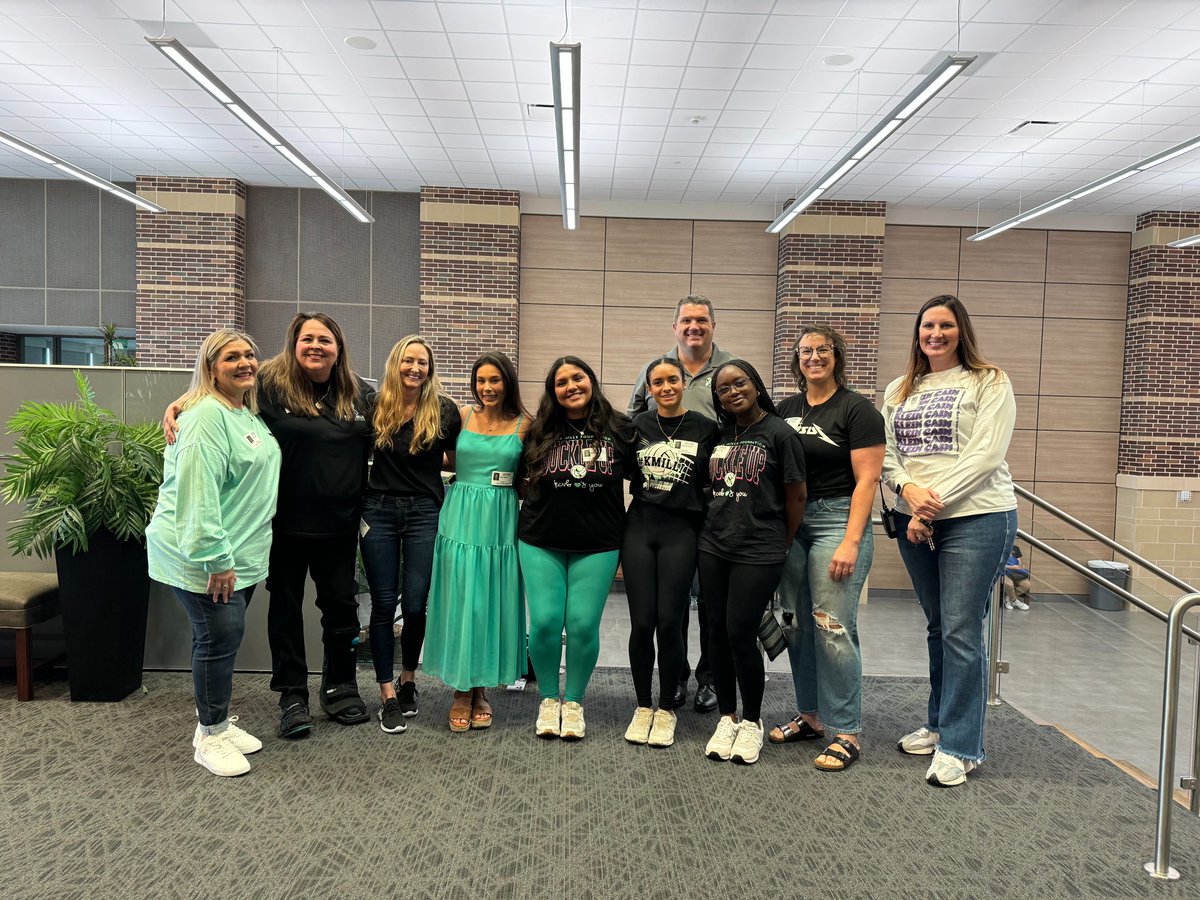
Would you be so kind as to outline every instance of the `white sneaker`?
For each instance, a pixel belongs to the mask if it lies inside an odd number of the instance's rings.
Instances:
[[[637,707],[630,724],[625,732],[624,739],[628,742],[636,744],[646,744],[649,738],[656,715],[652,708]]]
[[[1003,602],[1004,608],[1007,610],[1013,610],[1014,606],[1013,602],[1006,597]]]
[[[568,701],[562,704],[561,724],[560,737],[565,740],[579,740],[585,738],[585,723],[582,705],[572,701]]]
[[[978,763],[973,761],[960,759],[938,750],[935,755],[925,777],[927,782],[932,785],[945,787],[954,786],[964,783],[968,774],[978,767]]]
[[[720,718],[714,733],[706,745],[705,753],[709,759],[725,761],[730,759],[732,754],[740,723],[735,722],[731,716],[725,715]]]
[[[732,762],[748,765],[754,764],[758,760],[762,745],[764,732],[761,720],[757,722],[746,720],[742,720],[739,724],[737,734],[731,752]]]
[[[898,740],[897,748],[902,752],[912,755],[929,755],[933,753],[940,739],[939,733],[931,731],[924,726]]]
[[[238,716],[232,716],[228,718],[229,725],[224,733],[236,749],[245,756],[259,751],[264,747],[261,740],[237,726]],[[198,747],[203,736],[201,725],[197,723],[192,744],[194,748]]]
[[[250,771],[250,764],[229,738],[226,731],[215,735],[202,735],[194,753],[194,760],[217,776],[229,777],[243,775]]]
[[[649,746],[663,748],[673,745],[677,718],[676,714],[671,710],[658,709],[654,714],[653,722],[648,739]]]
[[[1017,609],[1024,611],[1028,611],[1030,608],[1030,604],[1019,598],[1018,598],[1013,602]]]
[[[535,728],[538,737],[560,737],[560,727],[561,705],[559,700],[555,698],[546,698],[541,702]]]

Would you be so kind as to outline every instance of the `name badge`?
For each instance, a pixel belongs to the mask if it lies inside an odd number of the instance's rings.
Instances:
[[[501,471],[492,471],[491,478],[491,482],[492,486],[512,486],[514,477],[513,472]]]
[[[607,452],[607,448],[601,448],[598,458],[598,461],[602,463],[608,461]]]
[[[730,445],[718,445],[713,451],[711,456],[715,459],[726,459],[730,450]]]
[[[695,456],[698,452],[698,443],[694,441],[680,440],[672,440],[672,448],[686,455]]]
[[[251,448],[258,448],[264,443],[259,436],[254,432],[249,432],[244,435],[245,439]]]
[[[582,449],[582,458],[585,463],[588,463],[594,461],[596,457],[596,452],[594,447],[586,447]]]

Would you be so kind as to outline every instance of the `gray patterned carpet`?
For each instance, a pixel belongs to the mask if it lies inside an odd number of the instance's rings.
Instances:
[[[621,739],[632,704],[627,671],[601,670],[587,700],[588,738],[573,745],[532,736],[537,696],[493,691],[497,724],[488,731],[454,735],[444,726],[450,691],[420,675],[422,711],[404,735],[386,736],[373,723],[348,729],[322,720],[310,740],[292,743],[274,738],[274,700],[264,675],[238,675],[234,703],[243,725],[267,743],[243,779],[217,779],[192,762],[190,678],[184,673],[147,673],[144,693],[117,705],[69,704],[64,683],[39,681],[37,701],[18,705],[11,682],[0,685],[0,897],[229,897],[740,898],[745,897],[924,898],[1200,896],[1200,821],[1176,811],[1174,863],[1184,880],[1171,884],[1149,880],[1140,867],[1152,856],[1154,796],[1114,768],[1006,707],[991,712],[988,761],[963,787],[940,791],[923,783],[924,761],[898,754],[893,741],[920,721],[925,693],[919,681],[871,678],[865,691],[867,727],[863,760],[846,774],[820,773],[811,766],[816,746],[767,747],[759,764],[750,768],[708,761],[701,751],[716,719],[686,711],[675,747],[663,751],[631,746]],[[790,712],[788,682],[777,677],[767,684],[766,714],[775,720]],[[363,692],[374,688],[362,670]]]

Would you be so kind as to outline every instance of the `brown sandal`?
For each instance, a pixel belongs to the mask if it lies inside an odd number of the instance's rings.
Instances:
[[[487,729],[492,725],[493,717],[493,710],[483,689],[477,689],[477,693],[473,694],[470,722],[470,729]]]
[[[449,726],[451,731],[457,733],[465,732],[471,727],[472,705],[472,696],[470,692],[456,692],[449,711]]]

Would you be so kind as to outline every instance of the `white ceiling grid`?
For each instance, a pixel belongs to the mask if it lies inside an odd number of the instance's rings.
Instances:
[[[422,184],[504,187],[551,199],[559,192],[552,118],[528,113],[527,105],[550,103],[548,42],[565,36],[583,43],[581,178],[583,200],[780,204],[832,164],[946,52],[979,53],[979,62],[833,190],[834,197],[880,199],[902,206],[1009,213],[1030,207],[1200,132],[1200,4],[1187,0],[666,0],[571,0],[568,31],[561,0],[167,0],[166,27],[300,150],[348,188],[412,191]],[[308,185],[308,180],[223,110],[143,39],[162,30],[162,0],[0,0],[0,127],[102,176],[125,181],[139,174],[233,176],[255,185]],[[1186,156],[1077,202],[1079,212],[1124,215],[1196,200],[1200,161]],[[1071,123],[1043,140],[1004,136],[1028,119],[1064,120]],[[46,177],[38,163],[0,153],[0,177]],[[374,51],[353,50],[344,40],[358,35],[376,42]],[[854,61],[837,68],[824,62],[832,54],[850,54]]]

